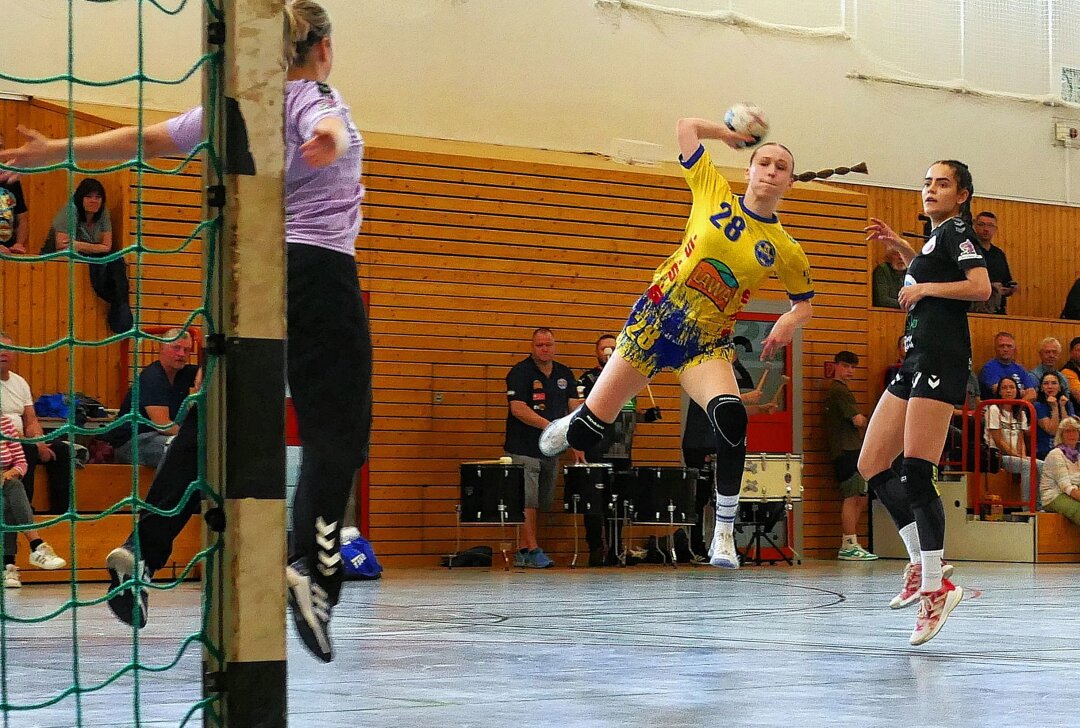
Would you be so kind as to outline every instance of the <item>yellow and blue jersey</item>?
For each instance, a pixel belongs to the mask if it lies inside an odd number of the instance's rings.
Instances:
[[[663,368],[681,369],[704,358],[730,358],[730,337],[736,315],[772,272],[776,273],[792,301],[807,300],[814,295],[809,262],[800,245],[784,231],[776,216],[762,217],[744,207],[741,196],[734,195],[728,182],[716,168],[702,145],[689,159],[679,159],[694,199],[681,244],[655,271],[650,287],[634,309],[620,339],[619,351],[630,363],[649,376]]]

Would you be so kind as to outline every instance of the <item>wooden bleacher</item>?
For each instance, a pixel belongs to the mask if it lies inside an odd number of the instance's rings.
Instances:
[[[119,512],[95,521],[80,522],[75,525],[78,565],[76,573],[79,581],[108,581],[108,575],[103,563],[109,551],[123,543],[134,525],[129,506]],[[76,512],[82,515],[101,513],[131,494],[132,466],[120,464],[89,464],[75,473],[75,492]],[[184,568],[201,548],[201,519],[193,518],[177,539],[170,558],[162,577],[172,578]],[[24,583],[65,583],[70,580],[70,568],[48,572],[29,565],[27,543],[20,537],[18,564]],[[64,522],[42,529],[41,535],[63,559],[71,562],[71,524]],[[37,513],[49,513],[47,497],[47,473],[40,467],[36,476],[33,506]],[[139,470],[139,492],[144,497],[153,479],[155,469],[142,466]],[[50,515],[37,515],[36,520],[41,523],[56,517]],[[196,568],[191,575],[194,579],[200,572]]]
[[[1076,563],[1080,562],[1080,527],[1070,521],[1061,514],[1041,511],[1034,515],[1036,522],[1036,563]]]

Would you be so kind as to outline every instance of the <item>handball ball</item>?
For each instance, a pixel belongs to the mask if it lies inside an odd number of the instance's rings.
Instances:
[[[763,110],[756,105],[745,103],[736,103],[725,112],[724,122],[728,128],[737,133],[754,137],[755,142],[740,142],[739,146],[744,148],[757,145],[765,138],[769,127]]]

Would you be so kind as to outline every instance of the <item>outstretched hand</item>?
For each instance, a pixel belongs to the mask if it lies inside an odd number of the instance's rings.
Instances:
[[[322,168],[334,162],[338,158],[337,141],[333,132],[328,129],[317,127],[311,139],[301,145],[300,150],[303,158],[308,165],[314,168]]]
[[[877,218],[870,217],[871,224],[865,227],[864,230],[867,234],[866,241],[874,241],[883,243],[887,249],[913,253],[913,251],[907,241],[894,231],[883,221]]]
[[[34,129],[19,125],[16,130],[27,140],[22,146],[0,150],[0,161],[9,166],[28,167],[40,166],[49,162],[48,155],[48,138]],[[0,182],[7,182],[19,179],[17,173],[0,170]]]

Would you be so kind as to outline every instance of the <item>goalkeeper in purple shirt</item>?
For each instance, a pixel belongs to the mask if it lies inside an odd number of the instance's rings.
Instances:
[[[293,537],[287,570],[288,595],[296,626],[306,646],[323,661],[334,659],[329,632],[330,614],[339,597],[343,573],[339,550],[339,530],[356,472],[368,458],[371,408],[371,340],[355,267],[355,241],[360,225],[362,138],[338,92],[326,84],[333,62],[330,19],[323,7],[309,0],[288,0],[285,9],[289,27],[284,49],[289,64],[285,100],[285,203],[287,262],[287,374],[303,447],[303,462],[293,508]],[[203,110],[199,107],[141,130],[145,158],[189,153],[203,140]],[[108,560],[114,590],[138,571],[147,579],[168,554],[178,523],[161,526],[161,518],[145,512],[140,521],[140,537],[153,523],[159,539],[143,538],[140,543],[157,544],[137,564],[129,542],[111,553]],[[155,479],[156,507],[174,508],[185,491],[198,456],[194,431],[182,437],[183,428]],[[76,161],[125,159],[137,154],[140,129],[127,127],[75,139],[72,145]],[[44,166],[67,158],[68,139],[47,139],[33,130],[19,129],[28,140],[20,148],[0,150],[0,159],[12,166]],[[109,601],[119,618],[141,627],[147,619],[147,590],[131,586]],[[199,508],[185,507],[176,517],[180,525]],[[196,418],[186,418],[193,430]]]

